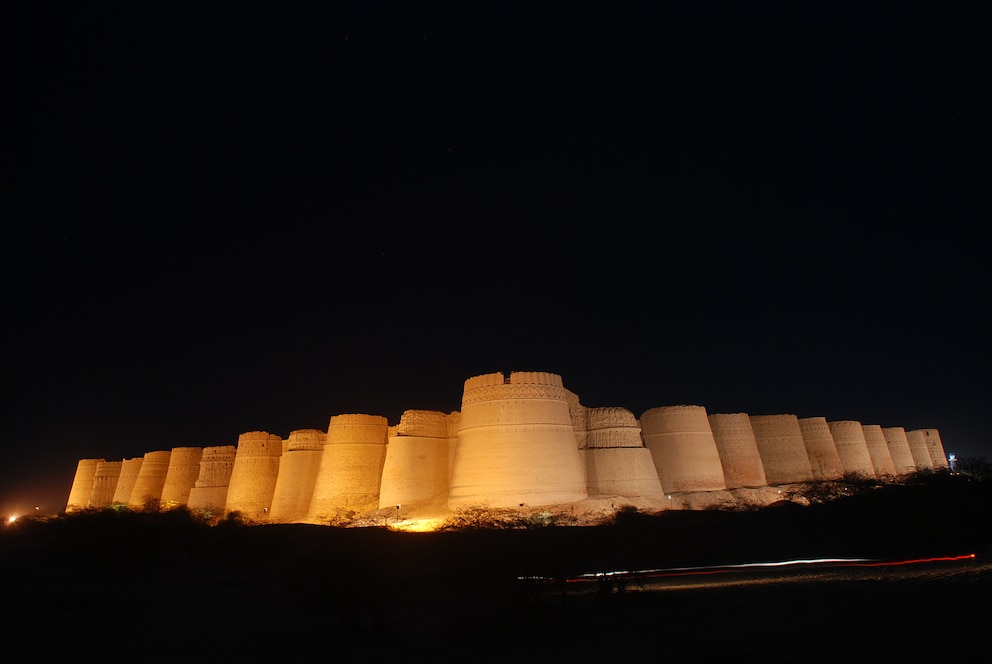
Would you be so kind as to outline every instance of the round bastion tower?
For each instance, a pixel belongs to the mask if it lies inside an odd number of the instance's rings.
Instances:
[[[328,426],[306,520],[310,523],[324,524],[351,513],[358,514],[377,509],[382,472],[388,440],[388,422],[385,416],[366,414],[339,414],[331,417]]]
[[[101,458],[99,459],[82,459],[77,462],[77,467],[67,502],[66,512],[88,508],[94,484],[94,480],[98,464],[106,460]]]
[[[905,429],[896,425],[895,427],[883,427],[882,431],[894,465],[894,469],[897,476],[910,474],[916,471],[916,464],[912,453],[909,444]]]
[[[921,471],[934,469],[933,461],[927,446],[927,442],[926,437],[922,428],[905,432],[909,448],[917,470]]]
[[[719,455],[723,470],[727,490],[745,487],[762,487],[767,485],[767,480],[748,413],[715,413],[707,416]]]
[[[843,464],[846,474],[860,475],[870,478],[875,477],[875,472],[861,423],[853,420],[841,420],[839,421],[828,421],[831,432],[837,446],[838,453]]]
[[[922,430],[933,465],[935,469],[949,469],[949,464],[938,429],[932,428],[928,428]]]
[[[677,493],[726,490],[727,486],[722,463],[705,407],[696,405],[677,405],[652,408],[644,412],[640,419],[645,445],[650,451],[660,479],[661,485],[666,493]]]
[[[814,481],[826,481],[840,479],[844,474],[845,470],[837,450],[837,446],[825,417],[819,416],[800,418],[798,420],[808,455]]]
[[[460,423],[453,461],[448,506],[453,509],[474,504],[496,507],[541,506],[575,502],[587,498],[585,470],[578,448],[566,392],[559,375],[539,372],[511,372],[508,379],[501,373],[486,374],[467,379],[464,385]]]
[[[313,493],[326,436],[324,431],[317,429],[293,430],[285,443],[278,476],[274,491],[270,513],[270,519],[275,522],[292,522],[305,521]]]
[[[129,503],[131,493],[135,484],[145,457],[141,456],[122,460],[122,465],[115,490],[113,499],[113,503],[125,504]]]
[[[225,506],[225,512],[241,512],[245,517],[255,520],[267,520],[281,461],[283,442],[281,437],[265,431],[253,431],[240,434],[231,471]]]
[[[875,474],[878,477],[893,476],[896,474],[895,467],[884,436],[881,426],[876,424],[863,424],[862,427]]]
[[[383,466],[379,499],[379,509],[387,509],[396,505],[415,506],[431,503],[442,503],[446,500],[448,489],[450,452],[448,448],[452,447],[450,417],[440,411],[408,410],[402,414],[399,425],[390,433]]]
[[[190,510],[224,511],[228,488],[237,448],[233,445],[204,447],[202,452],[198,477],[189,493],[187,505]]]
[[[104,461],[97,464],[93,482],[93,486],[89,502],[90,507],[102,508],[110,505],[113,501],[123,462],[119,461]]]
[[[190,492],[198,478],[203,450],[201,447],[189,446],[172,448],[168,469],[161,494],[161,504],[163,508],[167,509],[179,506],[187,506]]]
[[[128,506],[140,508],[153,504],[156,508],[160,507],[160,501],[171,457],[171,450],[158,450],[145,453],[129,497]]]

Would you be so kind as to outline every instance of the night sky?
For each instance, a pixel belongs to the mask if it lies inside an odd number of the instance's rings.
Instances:
[[[0,512],[63,509],[79,458],[118,460],[172,447],[235,444],[241,432],[324,428],[335,413],[379,413],[395,424],[405,409],[458,410],[465,378],[498,371],[552,371],[589,407],[622,406],[638,415],[653,407],[692,403],[716,412],[785,413],[939,430],[949,453],[991,457],[988,253],[990,72],[987,4],[843,3],[485,3],[107,3],[16,3],[5,11],[8,158],[5,225],[5,420],[0,467]]]

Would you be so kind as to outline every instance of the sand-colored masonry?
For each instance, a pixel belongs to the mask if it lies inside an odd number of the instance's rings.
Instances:
[[[637,418],[623,407],[583,407],[578,396],[565,388],[559,375],[540,371],[482,374],[465,380],[460,411],[407,410],[393,427],[384,416],[365,414],[332,415],[326,432],[314,429],[292,430],[287,439],[261,430],[239,434],[237,445],[171,448],[120,461],[79,459],[66,505],[66,512],[118,503],[137,507],[181,505],[213,513],[237,512],[255,521],[325,523],[359,513],[429,505],[454,509],[475,505],[506,507],[568,504],[592,496],[655,498],[695,495],[840,478],[846,471],[880,476],[949,467],[938,429],[906,429],[791,415],[708,414],[702,405],[652,407]]]

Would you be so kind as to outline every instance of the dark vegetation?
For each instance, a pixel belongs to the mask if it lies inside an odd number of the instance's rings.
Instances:
[[[791,501],[753,510],[676,511],[651,514],[622,509],[611,523],[594,526],[559,525],[548,519],[518,522],[478,509],[457,516],[442,533],[403,533],[380,528],[247,524],[235,514],[216,523],[186,510],[97,510],[11,524],[0,531],[0,589],[13,638],[24,641],[35,658],[92,655],[130,662],[286,661],[298,656],[371,660],[424,655],[435,661],[538,661],[633,656],[649,645],[656,658],[687,657],[694,661],[867,661],[885,657],[957,659],[988,620],[989,558],[992,554],[992,484],[984,462],[968,474],[924,473],[894,484],[848,478],[835,483],[797,487]],[[862,557],[886,560],[973,553],[976,559],[925,578],[888,578],[883,568],[867,577],[695,589],[635,585],[584,588],[564,580],[586,572],[729,564],[817,557]],[[525,576],[551,577],[550,583],[524,584]]]

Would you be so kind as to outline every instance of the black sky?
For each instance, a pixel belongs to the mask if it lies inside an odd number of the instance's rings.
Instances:
[[[23,3],[6,9],[8,166],[6,246],[6,422],[0,478],[0,511],[40,503],[61,510],[79,458],[122,459],[176,446],[234,444],[243,431],[325,428],[331,415],[352,412],[386,415],[395,424],[405,409],[458,410],[463,380],[479,373],[522,370],[558,372],[586,406],[624,406],[639,415],[648,408],[691,402],[713,412],[788,413],[941,431],[947,449],[965,457],[992,454],[986,427],[989,397],[987,230],[988,210],[988,9],[980,3],[601,3],[362,3],[203,5],[178,3]]]

